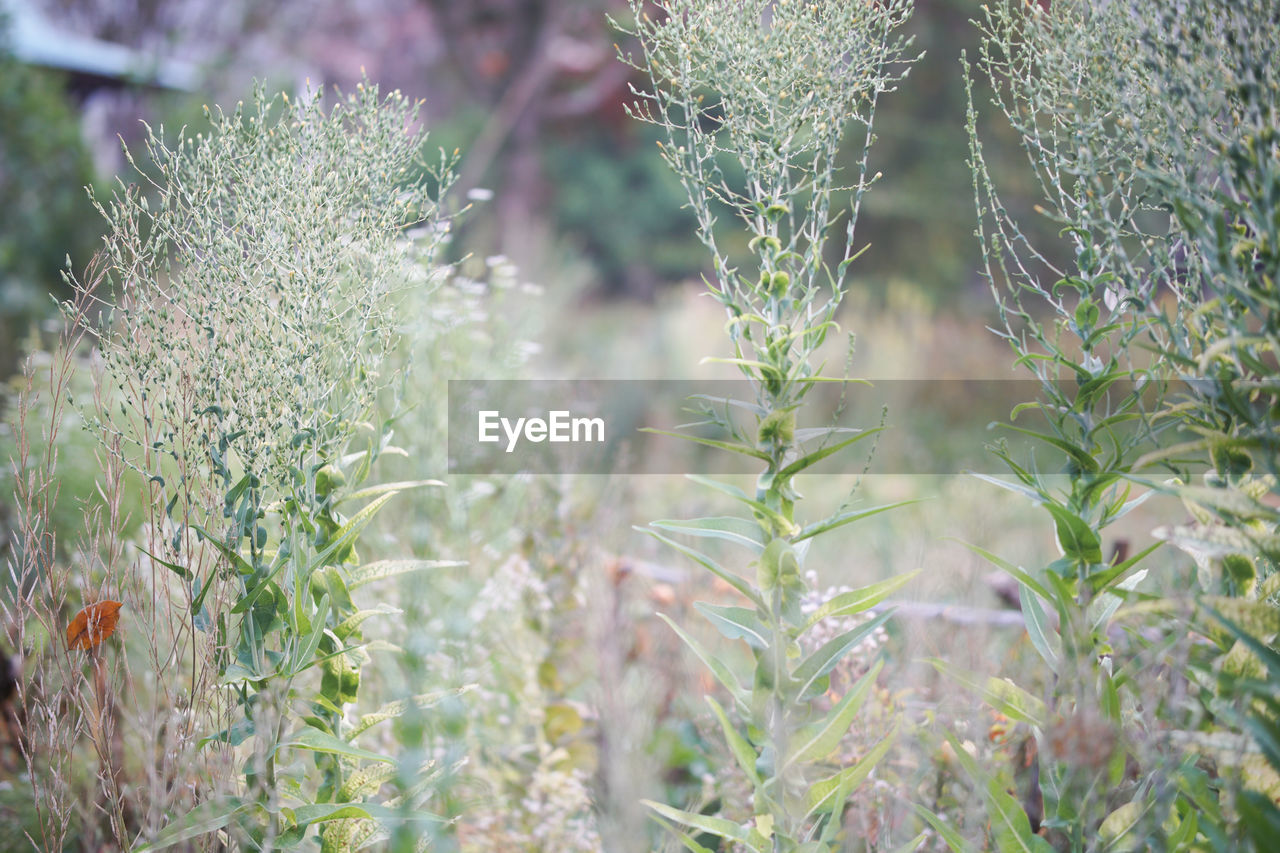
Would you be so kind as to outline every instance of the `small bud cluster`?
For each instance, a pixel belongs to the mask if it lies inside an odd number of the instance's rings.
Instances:
[[[105,244],[114,299],[114,321],[100,336],[107,375],[131,402],[109,427],[148,453],[170,458],[184,472],[212,464],[214,472],[249,471],[267,486],[282,483],[302,451],[327,460],[344,442],[388,379],[385,359],[394,342],[396,294],[420,281],[448,229],[436,201],[450,180],[451,160],[432,168],[419,159],[424,136],[412,131],[417,106],[398,93],[380,99],[375,87],[362,85],[328,109],[319,95],[302,100],[267,97],[263,90],[229,114],[208,110],[212,130],[165,141],[163,128],[148,133],[142,185],[121,188],[98,208],[109,223]]]
[[[651,91],[637,91],[632,115],[665,131],[661,154],[683,183],[698,222],[700,238],[713,255],[716,280],[711,293],[727,307],[732,341],[776,361],[781,350],[796,350],[796,361],[804,361],[820,344],[843,295],[848,262],[853,258],[854,226],[863,192],[877,179],[866,171],[872,124],[879,95],[893,90],[909,69],[909,39],[896,32],[911,13],[911,0],[866,3],[829,0],[778,3],[771,0],[670,0],[651,5],[632,0],[636,24],[628,31],[644,45],[644,63],[621,57],[647,73],[652,83]],[[726,208],[739,218],[751,235],[749,260],[758,270],[748,276],[717,241],[717,212]],[[834,200],[846,191],[852,194],[845,244],[838,265],[830,266],[826,254],[828,232],[841,213]],[[841,184],[837,162],[843,139],[852,125],[863,137],[862,157],[852,184]],[[644,11],[656,4],[654,18]]]

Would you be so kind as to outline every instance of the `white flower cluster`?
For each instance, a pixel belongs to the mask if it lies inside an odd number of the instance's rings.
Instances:
[[[465,849],[539,852],[544,851],[565,851],[569,853],[594,853],[603,849],[585,776],[581,771],[553,769],[544,761],[535,771],[523,797],[504,808],[488,810],[468,815],[460,835]]]

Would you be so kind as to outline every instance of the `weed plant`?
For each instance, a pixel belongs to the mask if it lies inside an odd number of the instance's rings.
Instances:
[[[1253,457],[1273,466],[1274,335],[1270,333],[1275,272],[1267,236],[1276,232],[1260,188],[1274,185],[1275,74],[1261,57],[1275,51],[1272,4],[1186,4],[996,4],[984,8],[979,67],[996,92],[992,103],[1019,135],[1042,196],[1036,211],[1060,228],[1071,264],[1055,264],[1056,251],[1033,245],[1026,226],[1003,203],[987,168],[971,93],[969,120],[980,241],[1002,322],[999,333],[1041,385],[1042,395],[1013,414],[1035,413],[1044,420],[1007,426],[1033,436],[1066,464],[1057,473],[1040,458],[1016,459],[997,445],[1014,478],[996,483],[1028,497],[1046,511],[1063,557],[1032,573],[987,554],[1017,579],[1028,634],[1049,676],[1035,687],[956,673],[997,709],[1030,729],[1037,748],[1036,784],[1044,809],[1025,809],[971,760],[966,764],[983,791],[996,845],[1020,849],[1234,848],[1242,840],[1230,817],[1228,767],[1241,759],[1211,745],[1225,719],[1199,671],[1203,666],[1237,672],[1246,653],[1239,639],[1226,659],[1204,653],[1184,630],[1137,631],[1140,612],[1184,613],[1186,605],[1171,601],[1127,606],[1150,570],[1138,566],[1160,543],[1127,558],[1121,548],[1104,558],[1105,529],[1159,489],[1181,495],[1198,523],[1157,532],[1197,558],[1201,592],[1269,639],[1280,625],[1273,603],[1259,603],[1256,581],[1268,573],[1275,516],[1258,502],[1275,480],[1253,476]],[[1191,486],[1191,467],[1200,461],[1212,468],[1204,486]],[[1201,631],[1228,647],[1232,638],[1192,618]],[[1152,476],[1159,465],[1174,479]]]
[[[890,749],[897,731],[892,729],[855,763],[840,766],[833,758],[876,682],[880,661],[850,684],[836,686],[832,670],[889,617],[883,612],[809,649],[805,638],[825,622],[866,612],[909,578],[905,576],[840,594],[808,611],[804,558],[812,538],[888,507],[854,508],[848,504],[829,517],[804,526],[796,520],[796,475],[874,432],[798,426],[805,396],[823,377],[813,357],[832,329],[854,253],[854,228],[862,195],[875,179],[866,171],[876,102],[907,73],[909,44],[895,32],[910,13],[910,3],[673,2],[633,5],[634,25],[621,28],[643,45],[643,59],[622,58],[644,72],[653,88],[638,92],[632,115],[659,127],[661,155],[681,180],[714,266],[707,292],[724,306],[734,355],[728,359],[752,384],[755,400],[711,400],[712,407],[741,407],[755,417],[756,435],[695,440],[756,459],[762,467],[754,495],[717,481],[694,478],[738,500],[750,516],[654,522],[652,534],[680,550],[739,592],[749,606],[698,603],[698,609],[728,639],[745,641],[755,662],[745,678],[673,621],[672,626],[713,674],[729,699],[727,708],[707,697],[728,746],[751,791],[748,817],[702,813],[651,802],[658,817],[673,824],[685,846],[698,851],[713,836],[755,851],[828,850],[842,845],[848,797]],[[668,533],[730,541],[748,550],[758,571],[752,580],[667,537]],[[863,137],[849,211],[832,210],[832,195],[840,186],[835,157],[851,123]],[[716,242],[715,219],[727,210],[750,234],[750,259],[731,259]],[[843,214],[849,215],[841,260],[833,271],[823,259],[829,233]]]
[[[433,257],[449,229],[438,200],[451,181],[452,158],[425,165],[412,102],[364,84],[327,107],[322,96],[268,98],[261,89],[232,113],[209,112],[211,130],[166,141],[163,129],[148,131],[142,186],[125,187],[97,206],[109,225],[98,276],[75,284],[82,303],[110,307],[110,322],[90,327],[80,302],[71,328],[97,335],[102,387],[112,391],[93,422],[103,437],[110,495],[124,489],[125,470],[136,472],[150,499],[141,542],[134,549],[97,547],[103,592],[126,600],[125,620],[148,640],[147,672],[130,677],[170,682],[179,695],[151,694],[155,716],[168,704],[181,724],[160,757],[151,802],[131,802],[110,772],[102,791],[116,806],[110,829],[120,847],[233,841],[271,849],[319,833],[324,850],[350,850],[390,833],[406,844],[405,822],[439,820],[420,811],[426,790],[443,769],[431,761],[406,762],[368,746],[380,723],[439,700],[440,693],[406,696],[370,713],[354,714],[362,668],[378,648],[361,637],[366,619],[394,617],[394,608],[359,606],[357,589],[386,577],[449,565],[439,560],[361,561],[355,547],[366,524],[397,492],[439,484],[418,481],[359,488],[381,456],[400,453],[392,443],[398,385],[389,356],[400,332],[393,320],[402,293],[438,279]],[[239,766],[240,779],[221,771],[178,785],[164,779],[205,754]],[[62,606],[51,588],[15,619],[43,613],[56,625]],[[25,575],[37,593],[45,593],[34,569]],[[103,525],[108,532],[122,529],[114,514]]]

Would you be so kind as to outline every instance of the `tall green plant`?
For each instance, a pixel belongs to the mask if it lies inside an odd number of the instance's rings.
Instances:
[[[1063,246],[1036,246],[1019,216],[1002,202],[986,164],[970,85],[969,127],[980,240],[1003,325],[1001,335],[1042,386],[1040,398],[1017,410],[1042,416],[1040,423],[1009,425],[1064,461],[1065,480],[1045,474],[1043,460],[1017,458],[998,447],[1016,482],[992,481],[1027,496],[1047,511],[1063,557],[1034,573],[988,555],[1017,578],[1029,636],[1052,676],[1038,691],[990,681],[982,692],[1000,710],[1031,725],[1040,747],[1039,774],[1049,835],[1068,850],[1146,843],[1178,849],[1210,838],[1196,774],[1177,751],[1160,752],[1147,745],[1158,714],[1162,725],[1200,726],[1200,712],[1166,703],[1142,688],[1142,643],[1114,649],[1116,611],[1146,574],[1137,564],[1155,545],[1130,558],[1103,559],[1105,529],[1150,494],[1131,498],[1132,485],[1170,489],[1148,479],[1151,464],[1162,463],[1179,475],[1170,485],[1203,521],[1218,514],[1217,542],[1177,527],[1162,536],[1197,553],[1205,592],[1234,594],[1254,579],[1253,562],[1226,545],[1265,531],[1256,481],[1244,494],[1220,488],[1248,481],[1221,470],[1241,463],[1234,451],[1273,444],[1257,397],[1275,339],[1245,331],[1267,320],[1266,236],[1276,226],[1250,219],[1248,182],[1229,167],[1273,135],[1274,110],[1258,106],[1267,90],[1263,43],[1274,39],[1272,4],[1094,4],[1081,2],[984,6],[979,66],[994,90],[993,104],[1021,138],[1041,199],[1036,211],[1061,229]],[[1043,848],[1018,804],[995,790],[988,798],[997,842]],[[1190,488],[1187,461],[1200,459],[1220,469],[1204,488]],[[1172,428],[1188,427],[1200,437],[1167,447]],[[1172,632],[1157,648],[1184,647],[1183,638]],[[1175,298],[1171,315],[1159,308],[1167,288]],[[1189,393],[1170,390],[1174,379],[1188,380]]]
[[[866,170],[876,103],[906,74],[908,41],[895,32],[912,10],[909,0],[881,3],[670,0],[653,8],[634,1],[635,24],[623,30],[639,39],[645,54],[636,64],[652,83],[631,111],[663,132],[661,154],[683,183],[697,221],[699,238],[712,254],[714,277],[708,292],[725,307],[734,356],[720,360],[736,366],[755,391],[754,400],[722,401],[752,413],[756,435],[706,443],[756,460],[762,469],[753,495],[720,481],[694,479],[737,500],[751,515],[655,522],[651,534],[683,552],[742,594],[748,606],[697,605],[726,638],[746,642],[754,663],[745,678],[681,627],[671,623],[725,689],[730,705],[708,698],[730,750],[752,788],[754,816],[745,823],[652,802],[653,811],[666,820],[756,851],[828,850],[839,847],[847,798],[891,747],[896,729],[851,767],[828,763],[876,682],[880,662],[833,702],[826,697],[835,666],[889,616],[883,613],[803,654],[806,633],[825,620],[868,611],[910,578],[903,576],[836,596],[811,613],[802,612],[804,558],[814,537],[891,507],[841,508],[831,516],[806,524],[797,521],[795,478],[819,462],[876,432],[799,426],[805,397],[823,377],[815,356],[833,327],[854,255],[854,228],[863,194],[875,179]],[[668,537],[667,533],[730,541],[748,551],[757,571],[752,581]],[[863,139],[850,210],[833,210],[832,195],[840,188],[835,157],[851,123]],[[726,210],[751,234],[749,258],[733,259],[719,245],[715,220]],[[849,215],[839,262],[833,270],[824,259],[829,235],[839,216]],[[683,830],[680,837],[691,850],[706,849]]]
[[[234,839],[268,849],[297,843],[318,829],[324,850],[354,850],[406,818],[434,819],[418,811],[424,789],[441,768],[384,754],[367,744],[374,725],[440,698],[410,695],[373,712],[354,716],[363,667],[376,647],[361,634],[366,620],[394,615],[394,608],[360,606],[358,589],[383,577],[442,566],[435,560],[361,561],[355,546],[375,514],[400,490],[441,484],[423,481],[359,488],[380,456],[394,454],[395,386],[389,354],[400,333],[394,321],[399,293],[434,279],[434,256],[448,230],[438,199],[452,179],[453,160],[423,164],[414,103],[363,84],[328,108],[319,94],[299,101],[258,91],[231,114],[210,111],[211,130],[166,143],[162,129],[148,134],[143,188],[122,188],[99,208],[108,222],[105,257],[114,298],[112,323],[100,332],[105,377],[120,388],[121,406],[99,413],[112,448],[147,479],[158,513],[144,547],[158,570],[172,573],[157,589],[207,641],[189,667],[216,669],[214,694],[192,701],[206,729],[198,747],[231,751],[243,775],[232,791],[207,793],[210,801],[149,839],[154,848],[224,830]],[[209,717],[199,702],[222,711]]]

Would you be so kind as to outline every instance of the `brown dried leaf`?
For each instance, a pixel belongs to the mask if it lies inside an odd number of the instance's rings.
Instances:
[[[119,622],[119,612],[122,606],[121,602],[105,600],[87,606],[78,613],[67,628],[67,644],[69,649],[90,649],[99,645],[113,634]]]

